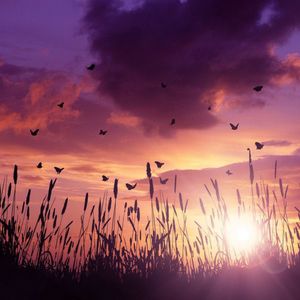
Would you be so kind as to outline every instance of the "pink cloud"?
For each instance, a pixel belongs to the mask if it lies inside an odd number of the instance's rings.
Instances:
[[[282,61],[283,69],[285,69],[285,72],[278,74],[274,76],[272,82],[276,85],[282,86],[284,85],[288,85],[294,83],[300,79],[300,54],[298,53],[291,53],[287,55],[287,57]]]
[[[59,72],[35,70],[31,74],[28,69],[22,69],[17,67],[4,64],[0,69],[0,92],[4,98],[0,107],[0,131],[11,129],[19,133],[25,129],[36,128],[46,128],[51,124],[78,117],[81,112],[74,108],[74,104],[79,98],[82,93],[92,90],[86,78],[77,81],[67,74]],[[61,102],[66,102],[62,111],[56,105]]]
[[[124,112],[112,112],[107,120],[108,123],[111,124],[121,125],[129,127],[137,127],[141,122],[140,118],[132,115],[128,113]]]

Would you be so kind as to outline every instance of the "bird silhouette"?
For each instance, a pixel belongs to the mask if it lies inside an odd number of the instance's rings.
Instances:
[[[102,181],[106,182],[106,181],[110,180],[108,179],[110,178],[104,175],[102,175]]]
[[[226,173],[228,176],[232,175],[233,173],[229,170],[227,170]]]
[[[62,102],[56,105],[59,107],[62,108],[64,107],[64,102]]]
[[[95,69],[96,65],[93,63],[91,64],[85,67],[88,69],[86,70],[90,70],[91,71]]]
[[[57,174],[60,174],[64,169],[65,168],[54,167],[55,170]]]
[[[39,129],[31,130],[30,128],[30,132],[32,136],[37,136],[37,135],[39,131]]]
[[[255,145],[257,150],[261,150],[264,146],[264,144],[257,142],[255,142]]]
[[[166,84],[163,82],[161,82],[161,87],[163,88],[167,88],[167,84]]]
[[[126,186],[128,190],[133,190],[135,187],[136,189],[137,183],[133,184],[135,185],[132,185],[128,183],[126,183]]]
[[[103,130],[101,129],[99,133],[99,135],[106,135],[108,131],[107,130]]]
[[[262,91],[263,87],[262,85],[258,85],[260,86],[256,86],[252,89],[255,90],[257,92],[258,92]]]
[[[40,169],[43,167],[42,162],[40,162],[37,164],[37,168]]]
[[[170,123],[171,126],[175,125],[176,121],[175,118],[173,118]]]
[[[235,125],[231,123],[230,124],[232,130],[237,130],[239,126],[239,123],[238,123]]]
[[[155,165],[156,164],[158,168],[160,168],[165,164],[163,162],[155,161]]]
[[[164,185],[168,182],[168,178],[164,179],[163,179],[160,177],[159,176],[160,182],[160,183]]]
[[[209,106],[208,109],[210,112],[212,110],[212,106]]]

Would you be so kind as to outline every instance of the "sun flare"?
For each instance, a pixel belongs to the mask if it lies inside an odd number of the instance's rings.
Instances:
[[[256,225],[250,220],[237,218],[232,220],[227,224],[226,231],[226,236],[228,243],[229,247],[235,251],[242,252],[249,252],[254,249],[258,242],[258,231]]]

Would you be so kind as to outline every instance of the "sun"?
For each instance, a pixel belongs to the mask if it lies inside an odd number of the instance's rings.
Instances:
[[[226,226],[225,233],[228,244],[231,249],[237,252],[250,252],[257,246],[258,242],[258,231],[256,225],[249,219],[236,218],[229,221]]]

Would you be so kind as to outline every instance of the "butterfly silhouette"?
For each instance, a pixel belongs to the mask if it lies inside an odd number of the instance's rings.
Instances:
[[[43,167],[42,162],[40,162],[37,164],[37,168],[41,169]]]
[[[55,170],[57,174],[60,174],[64,169],[65,168],[54,167]]]
[[[167,85],[165,83],[161,82],[161,87],[163,88],[167,88]]]
[[[163,162],[155,161],[155,165],[156,164],[158,168],[160,168],[165,164]]]
[[[103,130],[101,129],[99,133],[99,135],[106,135],[108,131],[107,130]]]
[[[102,175],[102,181],[106,182],[106,181],[110,180],[108,179],[110,178],[104,175]]]
[[[137,183],[136,183],[133,185],[132,185],[128,183],[126,183],[126,186],[128,190],[130,190],[134,189],[137,185]]]
[[[263,87],[262,85],[258,85],[260,86],[256,86],[252,89],[255,90],[257,92],[258,92],[262,91]]]
[[[31,130],[30,128],[30,132],[32,136],[37,136],[37,135],[39,131],[39,129]]]
[[[93,64],[91,64],[87,66],[86,65],[87,70],[91,70],[90,71],[94,70],[96,65],[92,63]]]
[[[226,173],[228,176],[232,175],[233,173],[229,170],[227,170]]]
[[[239,126],[239,123],[238,123],[235,125],[231,123],[230,124],[232,130],[237,130]]]
[[[160,177],[159,176],[160,182],[160,183],[164,185],[168,182],[168,178],[164,179],[163,179]]]
[[[264,144],[257,142],[255,142],[256,148],[257,150],[261,150],[264,146]]]

